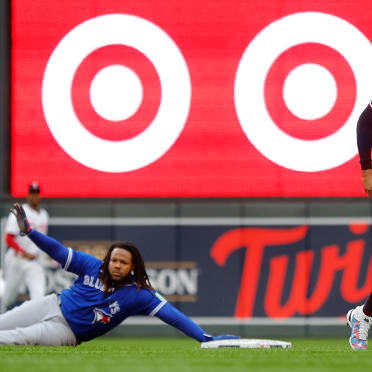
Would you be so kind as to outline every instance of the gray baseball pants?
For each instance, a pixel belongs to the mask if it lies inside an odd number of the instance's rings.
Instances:
[[[0,345],[35,345],[58,346],[76,346],[78,343],[74,334],[62,314],[60,308],[57,295],[53,294],[40,298],[24,302],[23,304],[1,315],[0,316]]]

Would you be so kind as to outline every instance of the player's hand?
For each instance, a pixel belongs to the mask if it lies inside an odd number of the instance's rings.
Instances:
[[[36,256],[28,253],[26,252],[22,252],[22,257],[28,260],[32,260],[36,259]]]
[[[17,223],[22,235],[28,234],[31,230],[31,227],[29,222],[26,216],[25,212],[23,208],[19,203],[15,203],[12,208],[11,211],[15,216],[17,221]]]
[[[223,334],[223,335],[214,336],[210,336],[210,340],[209,338],[206,342],[212,341],[223,340],[240,339],[241,337],[239,336],[227,334]]]

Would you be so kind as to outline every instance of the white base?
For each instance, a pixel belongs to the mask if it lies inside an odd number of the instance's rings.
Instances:
[[[277,340],[257,339],[234,339],[230,340],[221,340],[206,342],[201,343],[201,348],[247,348],[251,349],[258,348],[262,349],[263,348],[291,348],[292,346],[291,342],[286,342]]]

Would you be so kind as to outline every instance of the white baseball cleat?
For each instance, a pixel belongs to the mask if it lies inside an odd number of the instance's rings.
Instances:
[[[351,335],[349,339],[350,346],[354,350],[366,350],[368,347],[368,333],[370,325],[371,318],[367,316],[363,312],[363,306],[358,306],[354,309],[351,309],[347,314],[347,323],[351,330]]]

